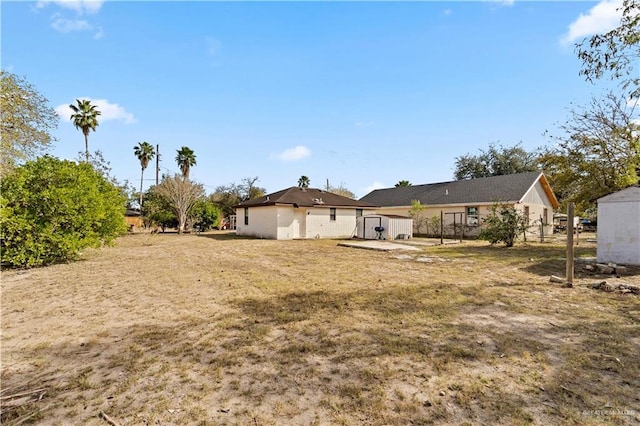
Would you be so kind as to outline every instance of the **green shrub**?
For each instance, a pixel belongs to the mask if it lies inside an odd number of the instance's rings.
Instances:
[[[119,235],[126,231],[126,225],[124,221],[125,197],[119,189],[93,169],[91,165],[45,156],[18,167],[0,181],[0,239],[2,264],[23,267],[37,266],[74,259],[82,249],[110,243]]]
[[[490,215],[483,219],[483,228],[477,238],[488,241],[492,244],[502,242],[508,247],[512,247],[518,235],[522,233],[526,230],[526,221],[524,215],[511,205],[503,204],[493,204]]]

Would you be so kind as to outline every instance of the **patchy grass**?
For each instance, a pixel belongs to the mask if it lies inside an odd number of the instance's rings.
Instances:
[[[640,302],[637,296],[594,291],[588,286],[604,277],[592,277],[577,269],[575,286],[571,290],[548,282],[549,274],[563,275],[565,249],[560,243],[529,243],[506,250],[479,242],[423,247],[410,258],[398,258],[397,254],[338,247],[336,241],[273,241],[238,238],[225,232],[199,235],[131,235],[120,239],[115,247],[86,252],[80,262],[24,271],[2,272],[2,423],[105,424],[98,416],[101,411],[123,424],[389,424],[605,424],[620,425],[640,423]],[[595,256],[595,246],[582,241],[577,256]],[[629,284],[640,284],[640,274],[621,278]]]

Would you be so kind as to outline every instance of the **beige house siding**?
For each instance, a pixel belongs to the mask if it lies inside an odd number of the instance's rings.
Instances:
[[[460,227],[461,218],[464,225],[463,233],[465,237],[477,237],[480,231],[483,218],[486,218],[491,212],[493,204],[485,204],[429,206],[423,211],[423,217],[430,219],[435,215],[439,220],[442,211],[443,219],[444,236],[452,236],[459,237],[461,232]],[[550,205],[546,206],[543,204],[529,204],[521,203],[519,204],[509,203],[515,206],[523,215],[528,205],[529,211],[529,226],[528,235],[532,236],[539,235],[540,215],[544,216],[545,207],[548,226],[545,227],[544,231],[547,236],[552,234],[551,218],[553,214],[553,210]],[[387,215],[391,215],[410,216],[411,206],[404,207],[383,207],[376,209],[376,213]],[[414,219],[413,234],[427,234],[439,235],[439,229],[435,232],[424,225],[418,229],[418,223]],[[478,225],[474,224],[472,218],[468,217],[467,212],[467,207],[476,207],[478,210]],[[454,227],[454,217],[456,222]]]

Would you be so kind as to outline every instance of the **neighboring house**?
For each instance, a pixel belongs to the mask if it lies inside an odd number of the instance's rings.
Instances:
[[[360,201],[378,205],[377,214],[409,216],[413,199],[418,201],[427,208],[421,213],[422,219],[429,220],[427,224],[414,216],[414,233],[439,234],[440,229],[432,229],[442,216],[445,235],[477,236],[483,219],[490,213],[492,206],[496,203],[503,203],[515,206],[527,218],[530,235],[539,235],[542,223],[545,236],[553,233],[553,210],[558,207],[558,202],[543,172],[528,172],[517,174],[482,178],[375,190],[363,197]]]
[[[640,265],[640,187],[632,186],[598,199],[597,258],[597,262],[608,263],[616,263],[634,265]]]
[[[318,189],[310,188],[291,187],[286,189],[244,202],[236,206],[236,235],[241,235],[280,240],[288,239],[325,238],[349,238],[356,235],[357,225],[357,218],[368,212],[374,212],[377,207],[369,203],[355,200]]]

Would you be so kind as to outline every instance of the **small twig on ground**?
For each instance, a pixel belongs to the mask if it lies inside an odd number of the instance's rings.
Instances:
[[[17,426],[25,422],[43,411],[51,407],[51,405],[48,405],[34,412],[14,423],[14,426]]]
[[[104,413],[104,411],[101,411],[100,413],[100,417],[101,417],[106,421],[113,426],[121,426],[117,422]]]
[[[624,366],[622,362],[621,362],[619,358],[612,355],[602,354],[598,354],[602,357],[612,359],[614,360],[621,365]]]
[[[4,396],[0,397],[1,402],[2,401],[6,400],[20,397],[24,396],[28,396],[34,394],[47,392],[45,388],[40,388],[42,389],[35,389],[30,391],[26,391],[14,394]]]

